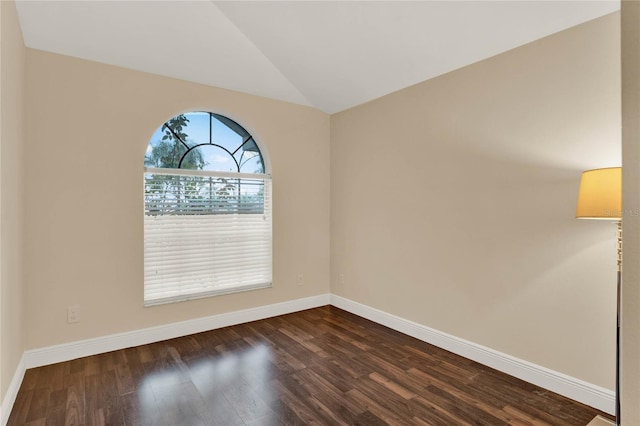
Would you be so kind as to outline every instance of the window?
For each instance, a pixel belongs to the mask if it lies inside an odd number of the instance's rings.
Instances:
[[[241,125],[226,117],[208,112],[192,112],[175,116],[156,130],[149,143],[144,162],[144,301],[146,306],[272,286],[272,265],[271,177],[265,171],[265,162],[256,141]]]

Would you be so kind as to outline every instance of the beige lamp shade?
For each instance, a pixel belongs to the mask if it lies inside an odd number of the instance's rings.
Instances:
[[[580,183],[576,213],[576,218],[608,220],[621,220],[622,210],[622,167],[615,167],[590,170],[583,172]]]

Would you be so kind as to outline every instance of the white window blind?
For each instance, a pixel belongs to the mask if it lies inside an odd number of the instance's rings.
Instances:
[[[271,180],[269,175],[213,172],[177,169],[145,169],[144,264],[144,294],[145,306],[271,286],[272,280],[272,243]]]

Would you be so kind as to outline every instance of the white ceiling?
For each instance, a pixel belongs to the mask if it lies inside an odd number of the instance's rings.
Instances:
[[[34,48],[315,107],[329,113],[337,112],[500,53],[570,27],[619,10],[618,0],[564,1],[287,1],[171,1],[17,0],[18,10],[26,46]]]

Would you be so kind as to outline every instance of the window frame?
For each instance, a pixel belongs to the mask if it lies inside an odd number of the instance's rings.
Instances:
[[[173,133],[177,139],[176,143],[181,142],[187,149],[179,161],[179,166],[174,168],[144,166],[143,171],[143,194],[144,204],[143,213],[144,227],[143,231],[144,249],[144,306],[146,307],[253,290],[273,287],[273,225],[272,206],[273,194],[269,160],[265,150],[255,138],[242,126],[234,120],[216,113],[204,111],[191,111],[176,115],[163,123],[154,133],[167,128]],[[259,283],[216,286],[202,287],[196,291],[185,291],[182,285],[167,285],[166,288],[180,288],[180,293],[169,296],[157,297],[148,296],[148,286],[147,271],[148,267],[147,226],[148,217],[165,216],[189,216],[189,213],[149,214],[147,207],[147,175],[161,175],[186,176],[235,179],[238,187],[236,212],[210,210],[211,213],[195,213],[201,217],[230,216],[235,215],[239,218],[250,215],[262,215],[267,224],[267,228],[261,228],[263,232],[262,236],[264,240],[264,233],[268,228],[268,255],[259,259],[263,261],[268,261],[268,280]],[[183,161],[192,150],[202,146],[211,145],[225,150],[234,160],[239,171],[242,166],[242,161],[236,161],[235,153],[248,143],[254,144],[261,164],[263,173],[232,172],[225,171],[179,168]],[[183,115],[198,114],[208,114],[212,118],[216,118],[220,123],[241,136],[236,129],[241,129],[246,135],[235,151],[231,152],[222,145],[212,143],[213,124],[210,120],[209,130],[210,138],[208,143],[200,143],[196,142],[191,146],[176,135],[169,125],[170,121]],[[243,194],[240,189],[243,180],[262,181],[262,213],[243,212],[240,207]],[[152,135],[147,145],[153,147],[154,138]],[[229,123],[234,123],[235,128],[230,127]],[[149,150],[145,155],[145,164]]]

